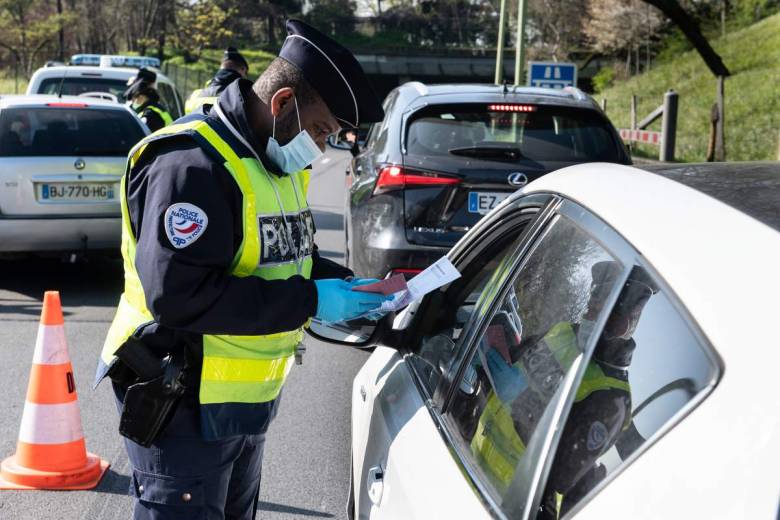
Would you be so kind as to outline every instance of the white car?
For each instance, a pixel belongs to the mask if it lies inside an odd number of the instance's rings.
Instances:
[[[121,233],[119,185],[125,169],[126,157],[131,147],[148,134],[148,130],[131,109],[124,105],[109,101],[86,97],[32,95],[32,96],[0,96],[0,253],[39,252],[79,252],[87,250],[118,250]]]
[[[135,77],[138,71],[136,68],[98,66],[70,65],[45,67],[38,69],[33,75],[28,85],[26,94],[43,94],[56,95],[60,92],[64,95],[69,95],[94,97],[104,93],[110,94],[115,101],[124,102],[123,93],[128,87],[127,83],[129,79]],[[166,76],[155,69],[157,75],[156,86],[162,102],[168,110],[175,121],[184,114],[184,104],[173,82]]]
[[[463,276],[376,326],[312,326],[310,332],[319,339],[376,348],[354,380],[352,403],[352,485],[349,509],[350,517],[378,519],[583,518],[777,518],[780,476],[779,348],[774,328],[780,306],[780,163],[667,165],[644,168],[592,162],[545,175],[510,197],[478,224],[447,255]]]

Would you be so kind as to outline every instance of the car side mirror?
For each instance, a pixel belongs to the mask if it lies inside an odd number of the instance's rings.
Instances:
[[[326,139],[329,145],[334,148],[344,150],[350,150],[355,156],[354,149],[359,148],[357,144],[357,136],[355,131],[350,129],[345,129],[336,134],[332,134]]]
[[[324,342],[359,347],[368,346],[371,342],[374,335],[378,327],[378,322],[365,319],[358,319],[345,322],[333,323],[324,323],[316,318],[312,318],[309,324],[305,329],[308,334],[316,339]]]

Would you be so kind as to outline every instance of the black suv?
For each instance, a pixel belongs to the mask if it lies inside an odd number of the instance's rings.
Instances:
[[[584,162],[608,162],[630,164],[630,158],[615,129],[594,100],[577,89],[549,89],[466,84],[430,85],[412,81],[393,90],[384,101],[385,119],[370,128],[364,147],[352,151],[356,154],[348,171],[348,189],[345,216],[347,262],[359,275],[382,278],[395,271],[411,277],[446,253],[467,230],[511,193],[544,174],[563,167]]]

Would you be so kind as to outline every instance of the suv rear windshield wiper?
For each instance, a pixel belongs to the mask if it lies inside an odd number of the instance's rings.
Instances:
[[[462,156],[498,160],[513,162],[520,160],[524,157],[519,148],[511,145],[480,145],[478,146],[473,146],[453,148],[448,150],[449,153],[458,156]]]

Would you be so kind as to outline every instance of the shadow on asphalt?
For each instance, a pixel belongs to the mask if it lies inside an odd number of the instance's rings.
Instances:
[[[128,496],[130,488],[131,480],[130,476],[118,473],[111,468],[109,468],[95,491],[99,493],[104,493]]]
[[[116,306],[123,284],[122,260],[102,257],[91,257],[86,260],[71,264],[56,259],[30,258],[18,260],[0,260],[0,314],[9,313],[36,316],[40,316],[40,303],[46,290],[59,290],[64,307],[89,306]]]
[[[276,512],[294,515],[297,517],[307,517],[332,518],[335,516],[330,513],[301,508],[274,503],[272,502],[262,501],[258,503],[258,511]]]

